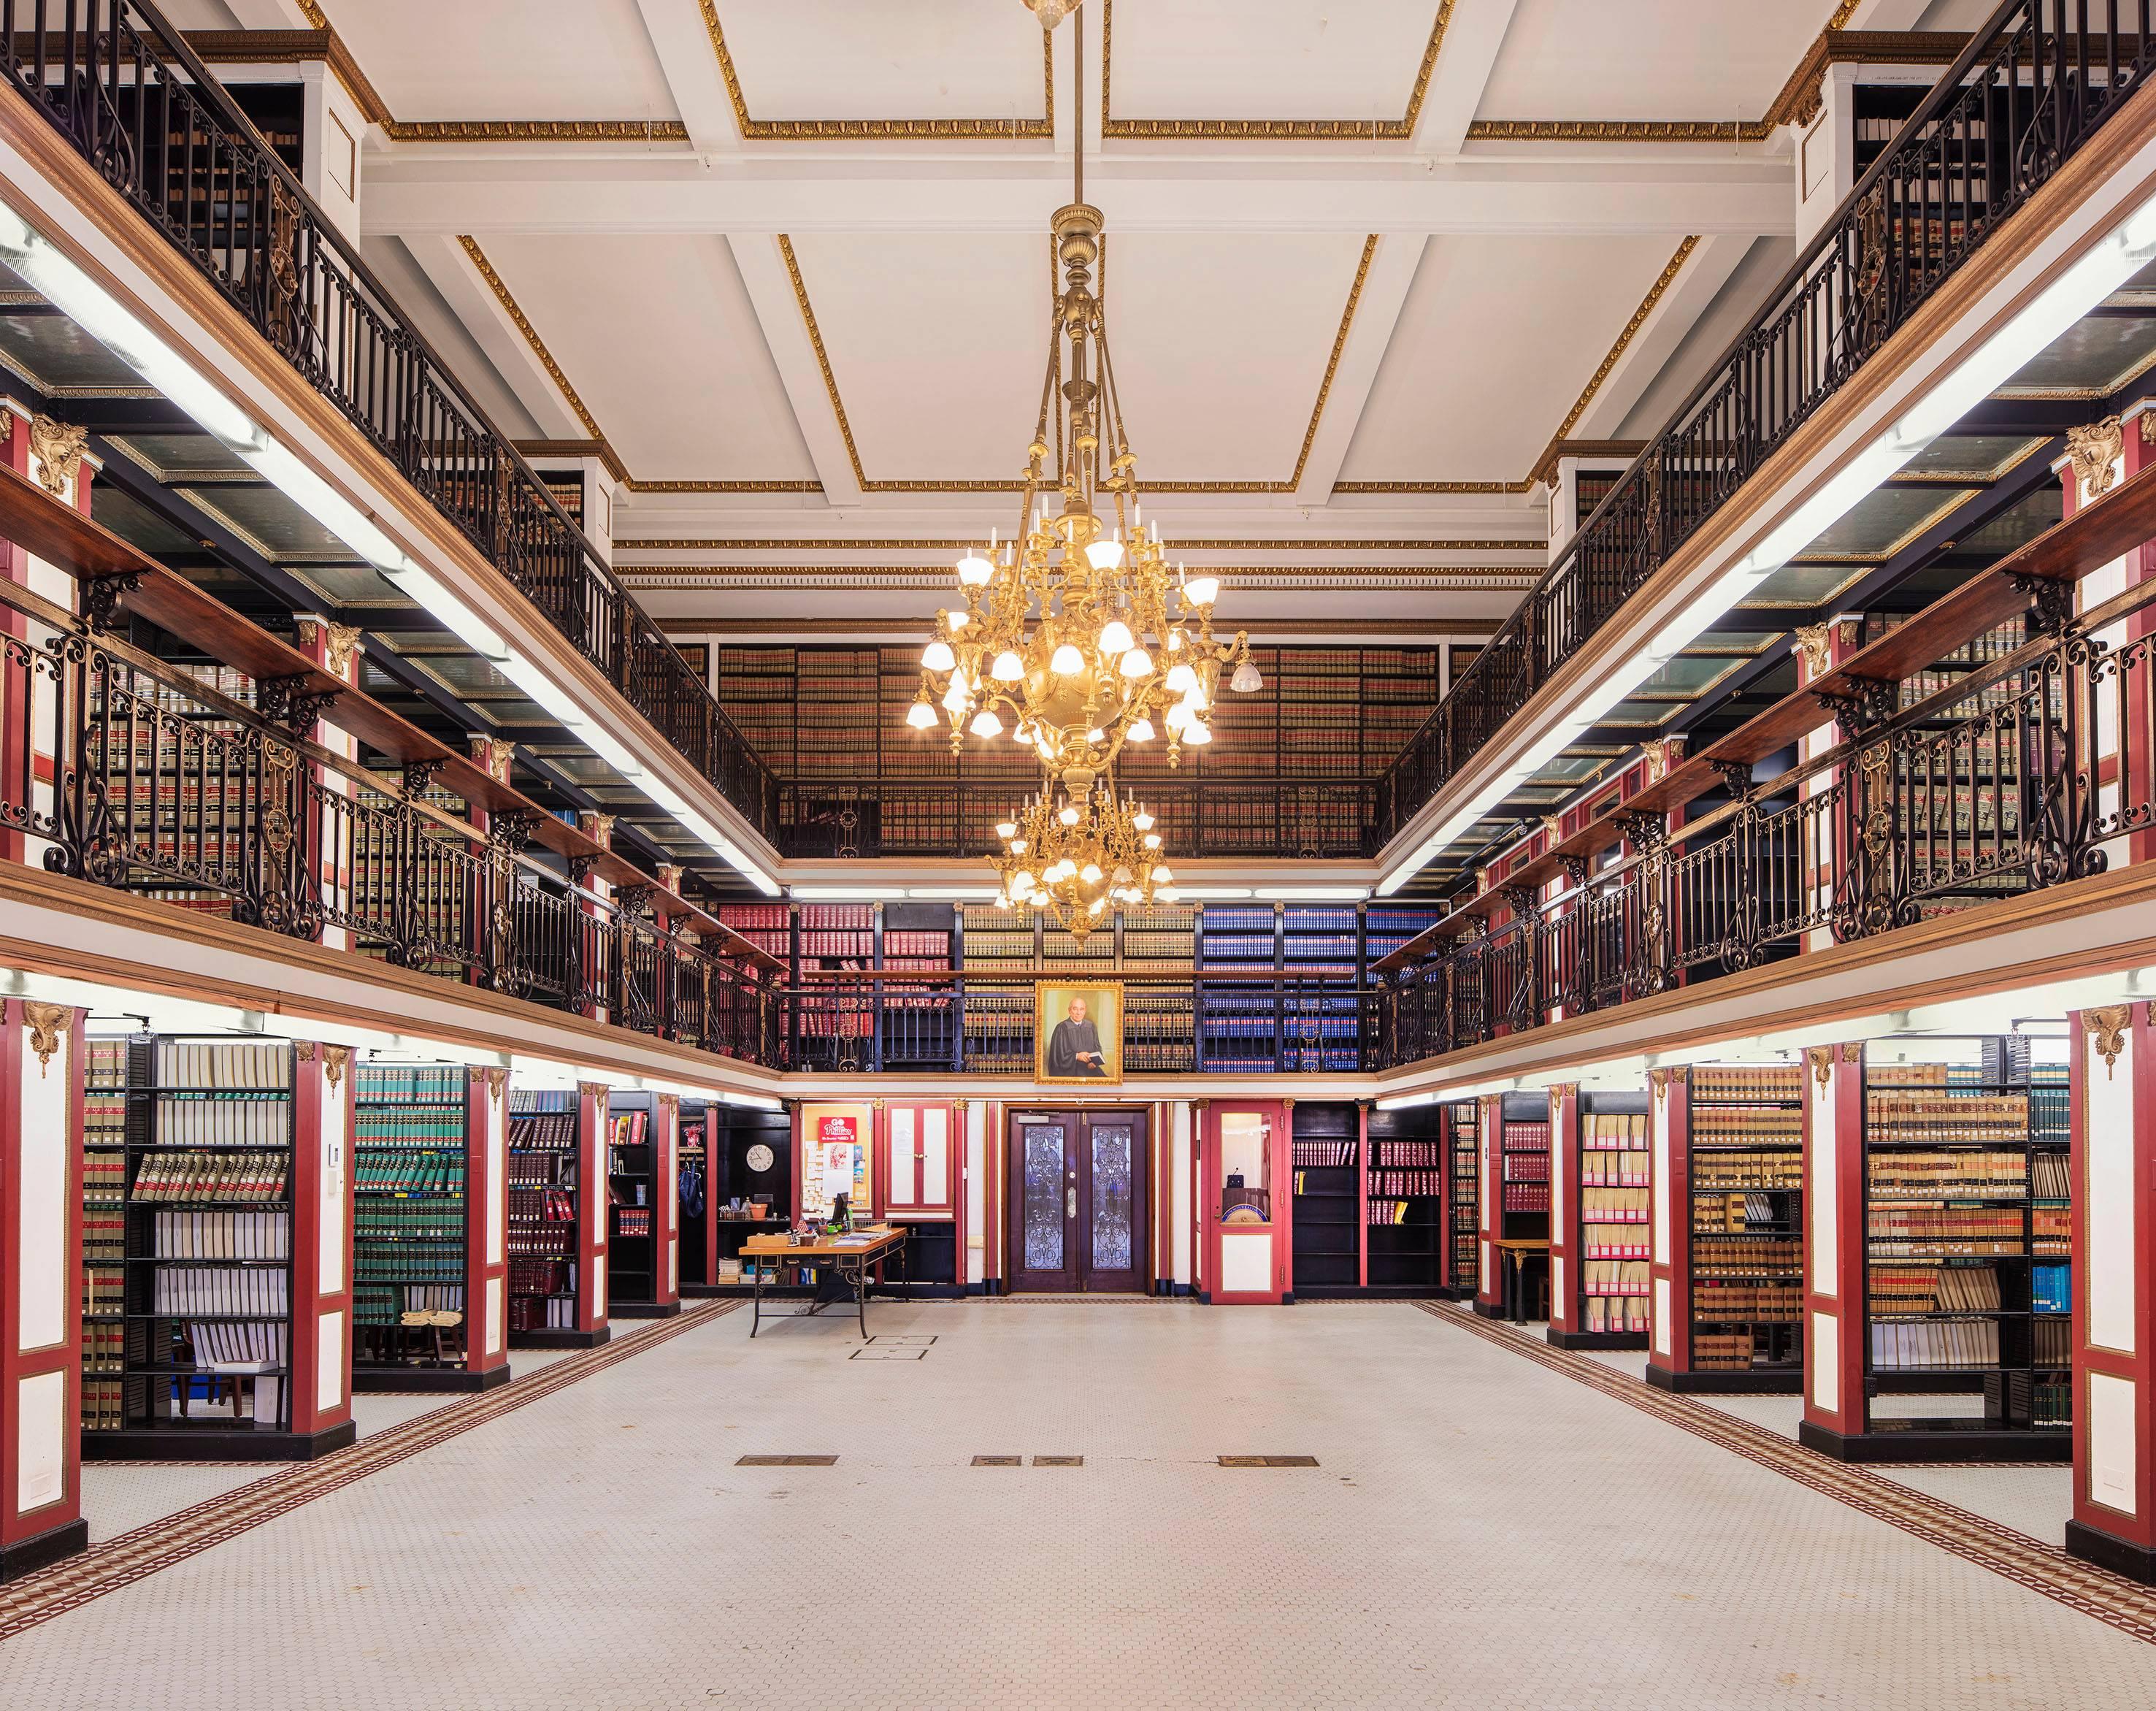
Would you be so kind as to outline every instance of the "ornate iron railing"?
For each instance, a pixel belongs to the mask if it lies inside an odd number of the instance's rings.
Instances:
[[[2044,185],[2142,83],[2156,57],[2150,0],[2007,0],[1924,100],[1777,287],[1758,316],[1615,484],[1526,600],[1458,680],[1380,783],[1377,810],[1379,842],[1393,838],[1624,604],[2036,189]]]
[[[2123,618],[2156,604],[2153,584],[2107,604],[2095,625],[2078,619],[1906,706],[1890,684],[1832,704],[1849,740],[1768,781],[1737,784],[1732,800],[1670,834],[1660,815],[1634,815],[1623,825],[1630,855],[1598,872],[1573,863],[1557,896],[1510,891],[1494,927],[1471,919],[1422,962],[1383,978],[1365,1049],[1368,1067],[1392,1068],[1543,1025],[1555,1015],[1589,1012],[1799,953],[1812,934],[1846,942],[2102,871],[2115,860],[2156,858],[2130,841],[2156,829],[2156,638],[2123,640]]]
[[[705,686],[599,556],[545,485],[449,368],[176,30],[146,0],[0,0],[0,71],[161,234],[187,257],[260,334],[552,623],[553,626],[768,840],[777,828],[775,781]]]
[[[484,835],[424,794],[294,734],[311,728],[316,708],[261,685],[261,706],[65,617],[33,595],[7,588],[0,598],[23,633],[0,637],[0,826],[19,847],[19,857],[49,870],[398,966],[608,1019],[634,1030],[759,1064],[778,1061],[784,994],[742,961],[708,954],[690,938],[660,926],[637,895],[609,903],[527,851],[531,815],[501,814]]]

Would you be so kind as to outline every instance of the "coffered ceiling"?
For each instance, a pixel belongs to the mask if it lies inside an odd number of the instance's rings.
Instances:
[[[1052,287],[1047,217],[1070,193],[1070,150],[1083,128],[1088,197],[1106,215],[1105,287],[1118,382],[1157,516],[1193,559],[1247,568],[1238,618],[1294,629],[1475,635],[1505,614],[1547,552],[1547,507],[1532,480],[1556,439],[1625,440],[1654,430],[1792,254],[1795,195],[1775,104],[1823,28],[1965,29],[1988,0],[1090,0],[1048,41],[1018,0],[171,0],[175,20],[192,29],[334,28],[378,117],[366,155],[360,217],[367,255],[508,432],[530,442],[582,442],[625,480],[604,522],[654,611],[680,626],[899,624],[930,612],[952,545],[1003,526],[1040,400]]]

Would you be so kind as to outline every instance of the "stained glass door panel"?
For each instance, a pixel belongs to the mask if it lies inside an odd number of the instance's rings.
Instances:
[[[1071,1112],[1014,1114],[1009,1132],[1008,1284],[1016,1291],[1137,1291],[1147,1287],[1146,1131],[1142,1118],[1135,1115]]]
[[[1077,1161],[1073,1143],[1077,1125],[1073,1119],[1060,1117],[1024,1117],[1015,1119],[1013,1149],[1014,1239],[1011,1256],[1013,1287],[1028,1291],[1075,1289]]]
[[[1133,1118],[1096,1117],[1088,1121],[1086,1151],[1087,1212],[1086,1287],[1096,1290],[1137,1290],[1144,1287],[1144,1231],[1140,1215],[1143,1147],[1141,1125]]]

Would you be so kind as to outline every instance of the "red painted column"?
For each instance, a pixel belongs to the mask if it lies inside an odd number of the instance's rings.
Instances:
[[[352,845],[350,822],[343,814],[325,809],[315,838],[315,877],[326,909],[341,910],[349,907]],[[313,616],[303,616],[295,624],[295,645],[316,666],[349,686],[357,686],[360,674],[360,631]],[[357,760],[358,742],[334,722],[334,706],[330,718],[317,722],[301,734],[348,760]],[[316,765],[311,771],[326,796],[349,799],[353,788],[341,775]],[[350,949],[352,938],[349,928],[325,924],[321,942],[330,948]]]
[[[2067,1551],[2145,1583],[2156,1583],[2156,1366],[2151,1346],[2156,1340],[2156,1028],[2148,1003],[2082,1010],[2072,1016],[2071,1178],[2072,1184],[2073,1507],[2065,1535]]]
[[[1358,1287],[1367,1287],[1369,1252],[1368,1221],[1370,1153],[1368,1127],[1371,1102],[1358,1102]],[[1440,1176],[1440,1198],[1445,1184]],[[1440,1158],[1445,1148],[1440,1143]],[[1443,1130],[1440,1118],[1440,1135]]]
[[[510,1372],[506,1326],[507,1261],[506,1248],[506,1204],[507,1069],[485,1068],[468,1071],[466,1135],[466,1366],[485,1389],[507,1380]]]
[[[606,997],[613,969],[611,954],[603,950],[599,930],[606,922],[609,912],[603,905],[611,895],[608,882],[596,874],[588,874],[582,881],[586,890],[599,901],[582,900],[578,907],[585,920],[585,981],[588,999],[583,1013],[594,1020],[608,1020]],[[602,847],[610,850],[615,815],[587,811],[578,814],[578,829]]]
[[[1681,1069],[1649,1069],[1650,1170],[1650,1289],[1648,1382],[1667,1390],[1684,1388],[1671,1380],[1692,1371],[1691,1236],[1693,1221],[1689,1164],[1690,1075]]]
[[[1553,1339],[1583,1330],[1579,1319],[1580,1256],[1578,1238],[1581,1142],[1578,1084],[1558,1083],[1548,1090],[1551,1130],[1550,1186],[1550,1311],[1547,1334]]]
[[[578,1190],[577,1330],[588,1333],[593,1346],[608,1339],[608,1273],[609,1210],[607,1202],[606,1150],[610,1091],[604,1082],[578,1082]]]
[[[1863,1380],[1869,1317],[1862,1266],[1866,1233],[1866,1148],[1861,1046],[1848,1044],[1807,1050],[1804,1082],[1804,1416],[1799,1430],[1801,1442],[1834,1454],[1840,1440],[1865,1433],[1869,1420]]]
[[[300,1040],[294,1047],[294,1148],[291,1175],[290,1362],[289,1410],[291,1433],[303,1442],[305,1456],[318,1455],[349,1445],[357,1435],[351,1409],[354,1190],[351,1166],[356,1121],[351,1047]]]
[[[0,1583],[85,1549],[88,1538],[80,1496],[81,1344],[80,1267],[83,1011],[56,1004],[8,998],[0,1007]]]

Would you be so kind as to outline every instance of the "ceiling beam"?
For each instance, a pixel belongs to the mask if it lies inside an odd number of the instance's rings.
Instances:
[[[753,234],[723,239],[729,245],[827,501],[835,506],[860,504],[865,495],[832,388],[827,384],[824,361],[813,338],[779,236]]]
[[[1477,0],[1476,4],[1454,6],[1411,141],[1417,153],[1445,158],[1460,155],[1519,0]]]
[[[740,129],[698,0],[636,0],[636,4],[692,146],[702,153],[732,153],[741,147]]]
[[[1328,502],[1427,244],[1427,235],[1418,233],[1381,234],[1356,294],[1353,317],[1327,378],[1327,390],[1296,490],[1297,503],[1321,506]]]
[[[368,231],[399,235],[629,234],[979,231],[1034,233],[1068,187],[1055,159],[836,157],[793,150],[706,161],[690,155],[581,151],[573,161],[510,144],[487,154],[431,149],[423,157],[391,155],[369,171]],[[1649,158],[1614,150],[1610,159],[1362,160],[1106,159],[1088,171],[1087,198],[1106,210],[1111,231],[1487,233],[1571,235],[1791,234],[1795,214],[1786,162],[1724,152]]]
[[[1702,237],[1694,244],[1666,288],[1656,297],[1637,328],[1633,330],[1568,434],[1580,439],[1614,439],[1646,389],[1660,378],[1670,360],[1748,254],[1751,239],[1726,234]],[[1694,363],[1702,366],[1720,350],[1700,352]]]

